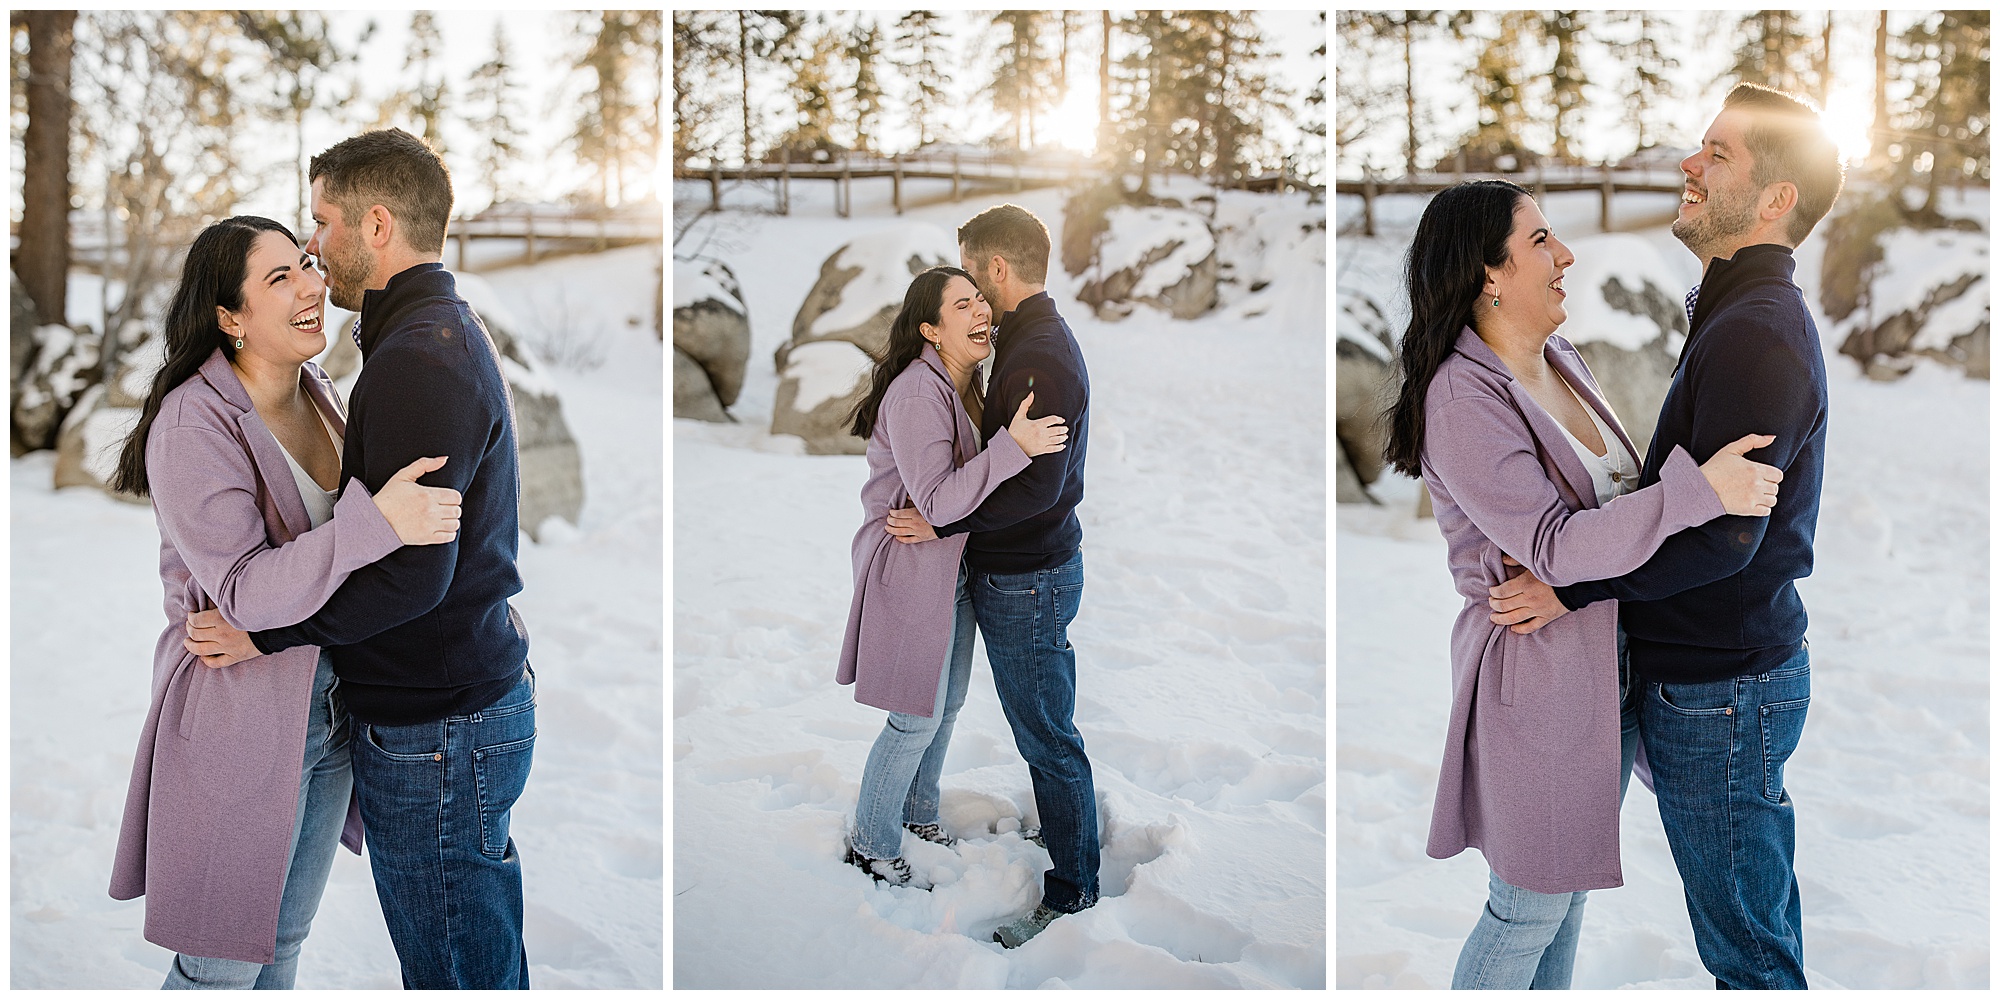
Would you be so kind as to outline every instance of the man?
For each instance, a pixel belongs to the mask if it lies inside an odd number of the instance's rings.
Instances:
[[[355,724],[353,768],[371,868],[407,988],[528,988],[519,857],[508,832],[509,813],[527,779],[535,730],[532,671],[527,666],[528,635],[508,599],[523,587],[516,567],[518,500],[516,433],[511,399],[490,338],[440,263],[453,194],[444,161],[422,140],[393,128],[347,139],[313,158],[309,168],[315,233],[305,249],[323,261],[333,304],[360,313],[353,332],[366,363],[351,394],[341,473],[376,491],[403,465],[420,456],[448,457],[429,485],[452,487],[464,495],[460,533],[453,544],[405,547],[354,573],[313,617],[294,626],[244,635],[208,611],[191,620],[189,647],[215,666],[308,643],[330,648],[341,695]]]
[[[1744,433],[1767,433],[1778,440],[1748,457],[1783,469],[1783,487],[1769,518],[1725,516],[1671,537],[1646,564],[1624,577],[1551,589],[1526,572],[1492,590],[1493,621],[1526,633],[1594,600],[1618,599],[1632,669],[1646,683],[1639,723],[1667,837],[1682,878],[1699,954],[1721,988],[1804,988],[1799,890],[1793,867],[1795,818],[1782,771],[1802,732],[1809,695],[1807,616],[1793,581],[1810,573],[1825,449],[1827,386],[1818,331],[1793,277],[1794,250],[1831,206],[1842,185],[1843,170],[1812,106],[1787,94],[1745,83],[1731,92],[1696,153],[1681,161],[1687,184],[1673,233],[1704,263],[1703,280],[1688,297],[1691,330],[1657,424],[1639,486],[1659,481],[1659,467],[1677,444],[1702,460]]]
[[[1074,510],[1083,496],[1083,473],[1088,437],[1089,385],[1080,347],[1044,289],[1051,247],[1048,229],[1033,213],[1011,204],[986,210],[959,228],[960,262],[994,310],[1001,313],[980,437],[989,440],[1002,430],[1031,389],[1041,416],[1060,413],[1071,430],[1067,449],[1033,458],[1027,469],[1003,482],[971,516],[933,530],[912,507],[890,512],[888,530],[904,543],[970,532],[966,551],[974,607],[1005,716],[1031,772],[1043,838],[1054,868],[1045,875],[1043,898],[1034,911],[997,929],[993,939],[1009,949],[1020,946],[1059,916],[1092,907],[1098,898],[1099,834],[1092,773],[1074,722],[1075,658],[1066,630],[1079,609],[1083,582],[1080,524]]]

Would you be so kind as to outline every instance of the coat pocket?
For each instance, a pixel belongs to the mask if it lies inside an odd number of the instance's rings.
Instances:
[[[211,671],[190,654],[183,659],[182,669],[186,676],[186,690],[180,714],[179,733],[183,740],[193,740],[195,733],[199,701]]]

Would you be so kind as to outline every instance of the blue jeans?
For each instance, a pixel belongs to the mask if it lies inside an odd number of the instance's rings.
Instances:
[[[1587,891],[1547,894],[1515,887],[1489,871],[1489,899],[1458,960],[1452,985],[1453,989],[1568,989],[1571,981]],[[1639,704],[1642,685],[1633,682],[1622,629],[1619,633],[1621,712],[1621,801],[1629,782],[1639,743]]]
[[[1098,900],[1099,830],[1092,775],[1082,739],[1073,722],[1075,695],[1075,654],[1067,639],[1067,628],[1079,610],[1084,579],[1081,549],[1070,560],[1054,568],[1019,574],[975,573],[971,592],[979,629],[984,638],[998,696],[1020,752],[1029,766],[1043,838],[1054,868],[1045,874],[1042,904],[1066,914],[1092,906]]]
[[[177,954],[162,989],[293,989],[300,947],[308,934],[327,881],[349,806],[351,789],[349,725],[327,652],[319,656],[308,717],[300,790],[295,813],[295,831],[279,912],[274,961],[267,965],[221,958]]]
[[[522,938],[523,902],[519,856],[509,833],[509,811],[526,785],[536,733],[533,671],[525,668],[518,684],[490,706],[471,714],[403,727],[356,723],[354,774],[367,836],[367,852],[387,927],[401,964],[404,987],[411,989],[527,989],[528,969]]]
[[[956,718],[965,700],[970,674],[975,627],[966,567],[961,563],[957,580],[953,638],[943,663],[936,697],[930,717],[892,712],[873,745],[865,766],[857,807],[853,847],[867,858],[884,860],[901,856],[902,822],[919,825],[938,822],[941,771]]]
[[[1646,685],[1640,729],[1652,771],[1664,830],[1682,880],[1698,952],[1720,988],[1805,989],[1799,888],[1793,869],[1795,822],[1792,800],[1784,786],[1784,765],[1802,737],[1810,695],[1809,653],[1803,642],[1789,660],[1773,671],[1711,683]]]

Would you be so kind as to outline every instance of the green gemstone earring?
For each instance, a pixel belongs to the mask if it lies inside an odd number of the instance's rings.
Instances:
[[[1497,296],[1493,298],[1492,303],[1493,307],[1497,309],[1500,305],[1500,301]],[[239,340],[239,347],[241,346],[241,342]]]
[[[240,337],[235,340],[235,348],[241,351],[244,347],[244,340]],[[1497,299],[1496,304],[1497,306]]]

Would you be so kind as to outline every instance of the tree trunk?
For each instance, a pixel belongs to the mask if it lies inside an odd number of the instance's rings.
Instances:
[[[1887,10],[1878,13],[1874,58],[1875,79],[1873,97],[1873,130],[1870,159],[1878,165],[1886,162],[1888,141],[1888,111],[1886,89],[1889,70]]]
[[[1412,28],[1410,21],[1410,12],[1406,11],[1402,25],[1406,74],[1405,96],[1406,114],[1406,177],[1414,178],[1417,171],[1417,153],[1418,149],[1415,100],[1414,95],[1413,48]]]
[[[29,39],[27,97],[29,119],[24,132],[23,205],[19,248],[14,257],[14,269],[34,303],[40,324],[66,323],[66,288],[71,248],[68,220],[70,204],[69,148],[72,101],[70,90],[71,54],[76,11],[28,11],[13,15],[27,24]]]
[[[748,73],[749,50],[748,45],[747,12],[738,10],[739,41],[739,64],[742,99],[741,107],[743,156],[742,163],[747,167],[751,160],[751,112]]]
[[[1112,20],[1110,10],[1105,10],[1101,17],[1103,39],[1099,75],[1100,88],[1098,102],[1098,153],[1102,155],[1110,151],[1111,139],[1111,120],[1110,113]]]

